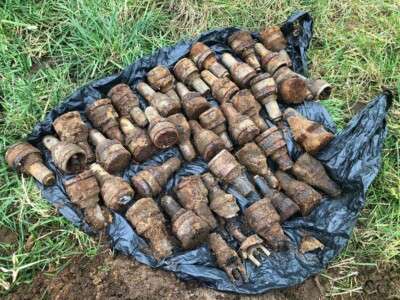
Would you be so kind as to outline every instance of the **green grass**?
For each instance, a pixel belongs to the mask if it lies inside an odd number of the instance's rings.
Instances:
[[[400,91],[400,6],[397,1],[342,1],[338,0],[306,1],[255,1],[231,0],[196,1],[104,0],[42,0],[4,0],[0,7],[0,97],[1,105],[0,132],[0,227],[16,233],[13,243],[0,243],[0,293],[10,291],[24,283],[29,283],[35,275],[44,270],[54,270],[65,264],[72,255],[95,255],[98,248],[97,243],[66,222],[56,211],[41,198],[31,179],[25,179],[8,170],[3,159],[7,146],[24,137],[47,112],[84,83],[116,72],[140,57],[186,37],[191,37],[208,29],[227,26],[236,26],[257,30],[268,24],[279,24],[295,9],[310,10],[315,20],[315,34],[309,54],[312,76],[322,76],[335,86],[333,97],[324,103],[341,129],[351,117],[354,105],[365,103],[380,91],[382,86]],[[349,259],[355,263],[397,264],[400,254],[400,124],[400,104],[396,98],[389,117],[389,135],[384,147],[382,169],[368,193],[368,201],[349,245],[337,262],[345,271]],[[354,288],[354,275],[333,282],[332,293],[350,293]]]

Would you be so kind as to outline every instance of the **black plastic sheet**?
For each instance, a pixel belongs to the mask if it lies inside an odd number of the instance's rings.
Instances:
[[[263,259],[261,267],[257,268],[246,261],[246,267],[250,282],[239,286],[232,284],[223,271],[217,268],[214,259],[206,245],[194,250],[184,252],[177,249],[173,256],[158,262],[149,253],[146,242],[137,234],[122,215],[114,213],[113,223],[108,226],[107,230],[113,249],[133,257],[144,264],[174,272],[182,279],[197,280],[215,289],[246,294],[262,293],[271,289],[289,287],[300,283],[312,275],[320,272],[346,245],[361,209],[365,202],[365,193],[378,172],[381,159],[381,150],[386,134],[386,116],[391,100],[391,93],[384,93],[377,97],[351,120],[345,129],[338,133],[328,146],[316,156],[326,167],[331,177],[339,183],[343,190],[342,195],[335,199],[324,198],[320,205],[308,216],[291,219],[283,224],[284,229],[291,241],[290,251],[278,253],[272,253],[270,257]],[[57,208],[68,220],[88,233],[93,233],[90,227],[85,223],[82,212],[69,202],[62,183],[70,177],[62,174],[56,169],[48,152],[40,142],[43,136],[53,132],[52,123],[55,118],[68,111],[79,110],[85,120],[84,111],[85,107],[97,99],[104,97],[113,85],[123,82],[133,86],[144,77],[147,71],[159,64],[171,67],[182,57],[186,55],[194,41],[203,41],[219,55],[225,51],[230,52],[226,45],[226,38],[238,28],[225,28],[208,32],[193,40],[180,42],[174,46],[161,49],[152,55],[138,60],[126,68],[122,73],[95,81],[79,89],[48,114],[45,119],[34,128],[28,140],[42,150],[46,164],[57,174],[57,181],[54,186],[44,187],[38,183],[44,197]],[[308,13],[296,12],[281,27],[288,40],[288,51],[293,61],[295,70],[303,74],[307,73],[307,59],[306,54],[312,35],[313,20]],[[295,107],[307,118],[320,122],[329,130],[335,133],[336,127],[325,108],[319,102],[309,102]],[[191,163],[185,163],[168,183],[166,191],[171,191],[176,183],[182,176],[202,173],[207,170],[207,164],[200,158]],[[123,174],[125,180],[148,165],[162,162],[171,157],[180,155],[176,147],[156,154],[152,159],[140,165],[131,165]],[[310,233],[322,242],[325,246],[323,250],[302,254],[297,249],[304,231]],[[294,160],[302,153],[291,138],[289,130],[286,126],[284,130],[291,156]],[[242,208],[257,198],[246,199],[229,189],[235,195]],[[141,106],[145,107],[145,101],[141,98]]]

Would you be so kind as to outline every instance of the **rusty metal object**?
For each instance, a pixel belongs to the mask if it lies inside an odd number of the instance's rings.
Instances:
[[[325,128],[320,124],[316,122],[309,120],[304,117],[293,108],[287,108],[284,113],[284,118],[288,123],[290,127],[292,134],[293,138],[303,147],[306,152],[313,154],[318,152],[322,149],[334,138],[333,134],[325,130]]]
[[[235,158],[231,153],[224,149],[217,154],[208,164],[210,171],[219,179],[226,184],[230,184],[240,193],[244,196],[247,196],[251,193],[256,191],[252,183],[248,180],[247,176],[243,173],[243,167],[239,164]]]
[[[209,225],[191,210],[185,209],[180,206],[171,196],[165,196],[161,198],[161,206],[171,219],[171,228],[173,233],[178,239],[181,243],[183,249],[193,249],[197,247],[203,243],[207,240],[210,229]]]
[[[176,114],[175,114],[168,117],[168,120],[173,123],[176,127],[178,132],[179,140],[179,148],[183,156],[186,161],[192,161],[196,156],[197,155],[193,145],[191,142],[191,129],[189,124],[184,115],[180,113]]]
[[[282,188],[289,197],[299,206],[301,214],[305,216],[309,215],[313,208],[319,204],[323,196],[315,190],[309,185],[301,181],[295,179],[286,173],[278,170],[275,174],[278,179],[280,183]]]
[[[148,121],[144,113],[141,109],[139,105],[139,100],[137,96],[131,89],[127,84],[122,83],[116,85],[112,88],[110,90],[107,95],[111,100],[114,106],[118,112],[121,117],[125,117],[130,118],[134,121],[134,123],[141,127],[147,127]]]
[[[247,277],[246,270],[239,257],[235,250],[230,247],[218,233],[211,233],[209,236],[209,246],[213,252],[216,257],[217,265],[223,269],[233,283],[239,283],[247,282]]]
[[[88,142],[89,129],[82,120],[80,115],[78,111],[72,111],[64,114],[55,119],[53,123],[54,128],[61,141],[67,142],[71,143],[76,144],[85,151],[88,163],[94,162],[95,157],[92,149]]]
[[[151,198],[141,198],[130,207],[126,213],[126,217],[135,228],[138,234],[144,237],[149,241],[151,250],[156,259],[162,259],[171,255],[172,253],[173,246],[165,224],[165,219],[156,202]]]
[[[322,79],[309,79],[305,77],[301,76],[305,81],[308,89],[309,89],[312,95],[312,98],[316,100],[325,100],[329,98],[331,94],[332,90],[332,86],[326,81]]]
[[[200,74],[198,69],[195,65],[189,58],[183,58],[177,62],[174,67],[174,73],[178,79],[188,86],[199,92],[201,95],[205,95],[209,93],[210,89],[206,83],[201,79]]]
[[[211,173],[208,172],[201,175],[202,180],[204,184],[208,190],[208,196],[210,204],[209,205],[211,210],[219,216],[226,219],[232,218],[236,216],[240,210],[233,195],[227,193],[220,188],[216,179]]]
[[[241,113],[251,118],[255,125],[259,128],[261,132],[269,128],[268,127],[264,120],[260,115],[261,106],[256,100],[252,93],[247,89],[242,89],[231,98],[231,102],[236,110]]]
[[[178,133],[176,126],[165,118],[161,117],[155,108],[150,106],[146,108],[145,113],[149,121],[148,133],[150,138],[152,142],[157,148],[161,149],[165,149],[170,147],[174,145],[178,142],[179,138]]]
[[[46,135],[42,141],[44,145],[51,153],[52,158],[56,166],[66,174],[75,174],[83,171],[86,167],[87,160],[85,151],[77,145],[67,142],[63,142],[59,140],[55,137],[50,135]]]
[[[162,164],[157,166],[152,166],[145,169],[139,172],[131,178],[132,183],[136,192],[140,196],[149,197],[153,197],[158,195],[167,182],[174,172],[175,172],[179,169],[181,165],[181,161],[177,158],[174,157],[169,159]]]
[[[15,170],[24,174],[33,176],[37,180],[42,184],[46,186],[53,185],[55,182],[55,177],[54,173],[47,168],[43,163],[42,156],[40,150],[36,148],[30,144],[26,142],[19,142],[9,147],[5,155],[5,159],[7,162],[9,167]]]
[[[299,212],[300,210],[299,206],[292,200],[284,194],[275,189],[270,187],[262,176],[257,175],[253,177],[256,185],[264,196],[272,200],[273,205],[279,214],[282,222],[283,222]]]
[[[215,53],[205,44],[200,42],[196,42],[192,47],[190,53],[190,57],[197,66],[199,70],[208,70],[216,76],[221,78],[224,77],[228,77],[229,73],[227,69],[221,64],[217,60]]]
[[[99,164],[108,172],[112,173],[116,173],[121,171],[129,165],[131,158],[129,151],[124,148],[122,144],[115,140],[106,139],[98,130],[92,129],[89,133],[90,140],[96,147],[96,159]]]
[[[208,161],[211,159],[225,147],[224,141],[216,134],[212,131],[204,128],[196,121],[192,120],[189,122],[192,132],[193,136],[194,144],[198,152],[203,158],[204,160]]]
[[[252,92],[256,100],[262,104],[263,104],[271,120],[275,122],[280,120],[282,118],[282,114],[279,108],[277,101],[277,87],[274,79],[267,73],[262,73],[253,78],[250,82]]]
[[[247,224],[260,236],[264,239],[269,247],[276,251],[284,251],[288,249],[289,244],[289,240],[284,233],[282,228],[280,224],[280,217],[272,204],[271,200],[266,197],[254,203],[245,210],[244,214]]]
[[[325,248],[324,244],[322,244],[319,240],[314,237],[310,235],[307,235],[303,237],[300,243],[299,250],[300,252],[304,254],[308,252],[311,252],[317,250],[317,249],[322,250]]]
[[[307,81],[300,75],[296,73],[286,66],[283,66],[277,69],[273,75],[273,77],[277,85],[279,97],[284,103],[289,104],[298,104],[303,102],[306,100],[312,100],[313,96],[307,85]]]
[[[272,160],[276,162],[281,170],[287,170],[291,168],[293,164],[293,162],[289,156],[287,150],[285,141],[281,132],[277,127],[271,127],[256,137],[255,142],[259,145],[261,149],[263,149],[267,157],[271,157]]]
[[[101,209],[98,204],[99,200],[100,188],[94,175],[91,170],[86,170],[73,178],[68,180],[64,182],[64,186],[71,202],[80,208],[84,210],[85,219],[88,223],[96,229],[99,230],[103,229],[107,224],[106,220],[103,214]]]
[[[261,255],[269,256],[270,252],[265,248],[263,244],[263,240],[256,234],[250,236],[246,236],[241,232],[240,228],[233,223],[233,222],[228,220],[226,227],[228,231],[240,244],[239,253],[243,260],[249,259],[257,268],[261,265],[260,261],[255,257],[259,256],[263,256]]]
[[[167,95],[171,98],[179,102],[180,99],[175,90],[175,85],[176,81],[175,78],[166,66],[159,65],[151,69],[147,74],[147,80],[153,89]]]
[[[156,109],[161,116],[165,117],[180,112],[181,106],[179,99],[175,99],[161,92],[157,92],[151,88],[148,84],[143,82],[139,82],[136,87],[138,91],[150,104],[152,106]]]
[[[324,192],[330,196],[335,197],[339,196],[342,193],[339,187],[328,175],[324,167],[321,162],[320,162],[309,154],[304,152],[298,159],[293,166],[292,173],[300,180],[307,183],[312,186]]]
[[[202,220],[206,222],[211,230],[215,229],[217,226],[217,222],[208,205],[208,191],[199,175],[194,175],[188,176],[182,178],[179,182],[175,189],[175,192],[181,205],[186,209],[194,211]]]
[[[231,103],[224,103],[221,108],[228,122],[228,128],[231,135],[236,142],[240,145],[242,145],[248,142],[253,140],[260,132],[260,130],[255,124],[249,117],[238,112]]]
[[[226,119],[223,113],[219,107],[211,107],[199,116],[199,121],[202,127],[212,131],[220,137],[223,141],[226,149],[231,150],[233,149],[233,145],[227,132],[226,123]]]
[[[291,59],[290,58],[285,50],[282,50],[278,52],[274,52],[267,49],[264,45],[260,43],[256,43],[255,46],[255,50],[260,57],[261,63],[262,68],[271,75],[275,73],[279,68],[284,66],[289,67],[292,65]]]
[[[210,103],[198,92],[189,91],[189,90],[182,82],[177,82],[176,89],[181,99],[181,103],[184,111],[188,119],[196,120],[202,113],[211,107]]]
[[[131,122],[128,118],[122,117],[120,120],[120,126],[122,130],[125,135],[125,143],[132,155],[133,161],[138,162],[142,162],[150,158],[156,151],[156,149],[145,130],[134,125]]]
[[[216,99],[220,104],[230,101],[232,96],[239,91],[238,86],[227,77],[219,78],[217,77],[207,70],[202,70],[201,75],[205,82],[211,87],[212,97]]]
[[[115,176],[110,174],[106,171],[99,165],[99,164],[95,163],[90,166],[90,169],[96,177],[97,180],[101,188],[101,194],[104,201],[105,205],[111,209],[118,211],[122,211],[126,208],[128,203],[132,200],[134,195],[134,191],[128,182],[124,181],[121,177]]]
[[[279,183],[278,181],[268,166],[266,157],[261,149],[258,145],[253,142],[246,144],[240,149],[236,152],[236,156],[241,164],[247,168],[251,172],[256,175],[259,175],[265,178],[272,188],[279,188]]]
[[[251,35],[250,31],[237,31],[230,35],[228,39],[228,43],[235,53],[239,55],[243,60],[257,71],[261,70],[260,62],[259,62],[254,49],[255,41]]]
[[[113,106],[110,99],[101,99],[96,101],[90,105],[86,109],[86,114],[89,119],[95,128],[99,130],[109,138],[116,140],[122,143],[124,142],[123,136],[119,128],[118,115]]]
[[[272,26],[266,28],[262,31],[260,33],[260,38],[264,46],[268,49],[272,51],[277,52],[281,50],[286,48],[287,44],[287,42],[282,32],[279,27],[280,26]]]
[[[256,70],[249,65],[248,64],[237,61],[232,55],[228,53],[224,53],[222,56],[222,61],[224,65],[228,68],[232,77],[232,78],[235,82],[237,84],[242,88],[246,88],[249,84],[250,82],[257,74]]]

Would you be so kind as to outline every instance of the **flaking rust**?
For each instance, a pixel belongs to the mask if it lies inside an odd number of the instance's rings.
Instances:
[[[90,166],[90,170],[92,171],[96,178],[100,186],[102,198],[106,206],[116,211],[122,211],[127,208],[128,203],[132,200],[134,195],[134,191],[128,182],[124,181],[121,177],[115,176],[110,174],[106,171],[99,165],[99,164],[95,163]]]
[[[238,86],[227,77],[219,78],[214,75],[208,70],[204,70],[201,72],[201,76],[204,80],[211,88],[212,97],[217,100],[221,104],[230,101],[232,96],[239,91]]]
[[[108,96],[121,117],[130,118],[136,124],[141,127],[147,127],[148,121],[144,113],[141,109],[139,105],[139,100],[137,96],[127,84],[122,83],[116,85],[109,90]]]
[[[243,60],[257,71],[261,70],[260,62],[259,62],[254,49],[255,41],[251,35],[250,31],[237,31],[230,35],[228,39],[228,43],[235,53],[239,55]]]
[[[165,118],[161,117],[160,115],[154,107],[150,106],[146,108],[145,113],[149,121],[148,133],[150,138],[152,142],[157,148],[161,149],[165,149],[170,147],[178,143],[179,139],[178,132],[176,126]]]
[[[53,123],[54,128],[61,141],[67,142],[71,143],[76,144],[85,151],[88,163],[94,162],[95,157],[92,149],[88,142],[89,129],[83,121],[78,111],[72,111],[64,114],[55,119]]]
[[[15,170],[24,174],[33,176],[37,181],[46,186],[53,185],[55,182],[55,177],[54,173],[47,168],[44,164],[40,150],[30,144],[26,142],[21,142],[13,145],[9,147],[5,155],[5,159],[9,167]]]
[[[204,111],[208,110],[211,106],[207,99],[198,92],[190,91],[182,82],[177,82],[176,89],[181,99],[181,103],[186,116],[191,120],[195,120],[199,118],[199,117]]]
[[[181,243],[183,249],[193,249],[197,247],[203,243],[207,241],[208,236],[210,229],[209,225],[191,210],[186,209],[181,207],[171,196],[165,196],[161,198],[161,206],[163,209],[171,219],[171,228],[172,232],[178,239]]]
[[[90,138],[91,142],[95,145],[96,149],[96,160],[107,172],[114,173],[120,172],[128,166],[131,160],[131,156],[128,150],[126,150],[122,144],[116,140],[106,139],[98,130],[92,129],[89,133]]]
[[[156,202],[151,198],[141,198],[130,207],[126,213],[126,217],[135,228],[138,234],[142,236],[148,240],[154,256],[157,260],[170,256],[172,253],[173,246],[165,224],[165,219]]]
[[[180,99],[175,90],[176,79],[166,66],[158,65],[149,71],[146,76],[149,83],[154,90],[159,91],[167,95],[171,98],[179,102]]]
[[[281,50],[286,48],[287,44],[287,42],[282,32],[279,27],[280,26],[272,26],[266,28],[262,31],[260,33],[260,38],[264,46],[268,49],[272,51],[277,52]]]
[[[179,169],[181,165],[181,161],[177,158],[174,157],[169,159],[161,165],[149,167],[139,172],[131,178],[132,183],[136,192],[139,196],[148,197],[153,197],[158,195],[167,182],[170,177]]]
[[[195,65],[189,58],[183,58],[177,62],[174,67],[174,73],[178,79],[188,86],[199,92],[202,95],[207,95],[210,91],[210,89],[206,83],[201,79],[200,74],[198,69]]]
[[[192,161],[196,156],[196,152],[192,143],[191,142],[191,129],[189,124],[185,117],[182,113],[177,113],[179,114],[175,114],[168,117],[168,120],[172,122],[176,127],[178,132],[179,140],[179,148],[182,155],[186,161]]]
[[[44,145],[51,153],[52,158],[56,166],[62,171],[67,174],[75,174],[83,171],[86,167],[87,160],[85,151],[77,145],[67,142],[63,142],[51,135],[46,135],[42,141]]]
[[[217,222],[210,209],[208,205],[208,191],[201,178],[199,175],[194,175],[188,176],[182,178],[179,182],[175,189],[175,192],[181,205],[187,209],[193,210],[202,220],[206,222],[211,230],[215,229],[217,226]]]
[[[119,128],[118,114],[114,108],[110,99],[100,99],[87,106],[86,110],[86,114],[93,126],[107,136],[108,138],[116,140],[122,143],[124,142],[123,135]]]
[[[100,188],[94,175],[91,170],[86,170],[73,178],[68,180],[64,182],[64,186],[71,202],[83,210],[86,221],[97,230],[103,229],[107,224],[106,218],[105,218],[101,208],[98,204],[99,200]]]
[[[274,74],[278,69],[285,66],[286,67],[291,67],[292,63],[290,58],[285,50],[281,50],[278,52],[274,52],[267,49],[264,45],[260,43],[256,43],[255,46],[255,50],[260,57],[261,63],[262,68],[267,72],[270,74]]]
[[[334,138],[333,134],[325,130],[323,126],[316,122],[309,120],[304,117],[293,108],[287,108],[284,113],[284,118],[288,123],[290,127],[292,135],[296,142],[302,146],[306,152],[313,154],[318,152],[322,149]]]
[[[228,68],[233,79],[235,83],[239,85],[239,87],[244,88],[248,87],[248,86],[250,82],[257,74],[256,70],[249,65],[245,63],[240,62],[234,58],[231,54],[225,52],[222,56],[222,61],[224,65]]]
[[[196,42],[192,47],[190,53],[190,57],[200,70],[208,70],[216,76],[221,78],[224,77],[229,77],[229,72],[223,65],[218,62],[215,54],[208,46],[200,42]]]

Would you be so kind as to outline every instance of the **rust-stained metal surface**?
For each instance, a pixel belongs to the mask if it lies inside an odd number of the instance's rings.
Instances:
[[[243,60],[257,71],[260,71],[261,69],[260,63],[256,55],[254,47],[256,41],[252,37],[250,31],[237,31],[230,35],[228,39],[228,43],[234,52],[242,58]]]
[[[312,100],[313,96],[311,92],[308,88],[306,80],[301,76],[293,71],[289,67],[283,66],[276,70],[273,76],[278,88],[279,99],[287,104],[299,104],[307,100]]]
[[[224,77],[229,77],[229,72],[223,65],[219,63],[214,52],[206,45],[200,42],[197,42],[192,45],[190,52],[190,57],[200,70],[208,70],[216,76],[221,78]]]
[[[161,149],[165,149],[173,146],[178,143],[179,139],[178,132],[176,126],[165,118],[161,117],[155,108],[151,106],[146,108],[145,113],[149,121],[148,132],[150,138],[152,142],[157,148]]]
[[[158,65],[152,69],[148,72],[146,76],[148,81],[152,88],[163,93],[167,95],[171,98],[179,102],[180,99],[175,90],[176,79],[167,67],[160,65]]]
[[[193,61],[187,58],[182,58],[175,64],[174,69],[174,73],[178,79],[188,86],[199,92],[202,95],[207,95],[210,91],[210,89],[206,83],[201,79],[199,71]]]
[[[210,103],[208,102],[206,98],[202,96],[199,92],[190,91],[182,82],[178,82],[176,86],[177,91],[181,100],[181,104],[185,113],[186,117],[191,120],[195,120],[205,111],[211,107]]]
[[[177,113],[179,114],[175,114],[168,117],[168,120],[172,122],[176,127],[178,132],[179,140],[179,145],[178,145],[181,153],[186,161],[191,161],[195,158],[197,154],[191,141],[191,129],[189,124],[187,120],[183,114],[181,113]]]
[[[281,50],[286,48],[287,44],[287,42],[279,26],[272,26],[266,28],[262,31],[260,33],[260,38],[264,46],[268,49],[272,51],[277,52]]]
[[[201,72],[201,76],[204,80],[210,87],[213,98],[217,100],[221,104],[229,101],[233,95],[239,91],[239,89],[237,85],[227,77],[219,78],[206,69]]]
[[[234,81],[239,87],[244,88],[248,87],[249,84],[252,78],[254,78],[257,74],[256,70],[249,65],[245,63],[240,62],[234,58],[231,54],[225,52],[222,56],[222,61],[225,66],[229,69],[231,76]]]
[[[256,43],[255,46],[255,50],[260,57],[261,65],[264,70],[270,74],[274,74],[279,68],[284,66],[289,67],[290,67],[292,63],[286,51],[282,49],[278,52],[274,52],[267,49],[264,45],[260,43]]]

